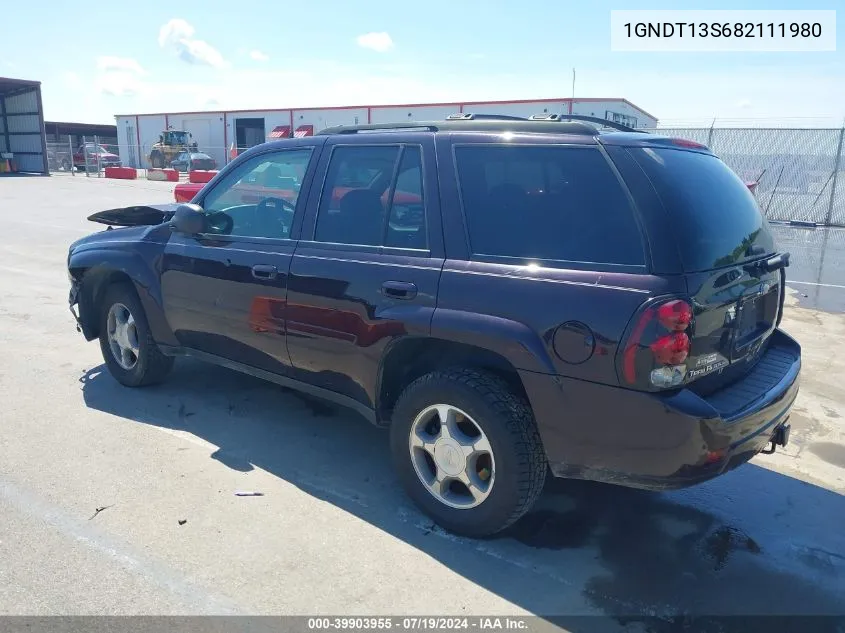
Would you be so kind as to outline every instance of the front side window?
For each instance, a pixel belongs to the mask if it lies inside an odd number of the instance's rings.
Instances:
[[[455,148],[462,202],[473,255],[625,265],[643,265],[645,260],[640,232],[626,194],[601,152],[596,147],[468,145]]]
[[[205,197],[204,208],[209,221],[209,232],[215,234],[284,239],[289,238],[302,181],[312,154],[312,148],[300,148],[256,156],[236,168]]]
[[[386,246],[401,248],[425,249],[427,244],[422,179],[421,147],[412,145],[398,146],[338,147],[333,151],[321,197],[315,234],[315,241],[355,245]]]

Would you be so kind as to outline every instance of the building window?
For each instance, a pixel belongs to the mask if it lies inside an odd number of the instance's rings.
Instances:
[[[625,125],[629,127],[636,128],[637,126],[637,118],[633,116],[614,112],[610,111],[606,111],[605,118],[608,120]]]

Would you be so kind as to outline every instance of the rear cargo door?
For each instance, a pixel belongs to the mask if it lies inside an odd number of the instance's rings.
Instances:
[[[753,365],[780,319],[785,281],[784,269],[789,259],[777,252],[772,235],[755,199],[739,177],[715,156],[707,152],[661,147],[642,147],[629,150],[651,181],[664,206],[675,239],[694,310],[694,327],[688,366],[688,381],[695,381],[700,389],[717,388]]]

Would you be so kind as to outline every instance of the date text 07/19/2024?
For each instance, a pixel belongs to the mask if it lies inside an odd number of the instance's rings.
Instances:
[[[437,617],[406,616],[404,617],[318,617],[308,618],[308,630],[349,630],[353,631],[368,630],[399,630],[404,631],[423,630],[430,631],[453,630],[529,630],[527,619],[516,617]]]

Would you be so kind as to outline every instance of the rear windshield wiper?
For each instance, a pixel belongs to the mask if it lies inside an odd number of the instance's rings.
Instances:
[[[772,272],[789,266],[790,262],[790,252],[784,252],[765,259],[759,260],[747,266],[746,269],[757,270],[764,272]]]

